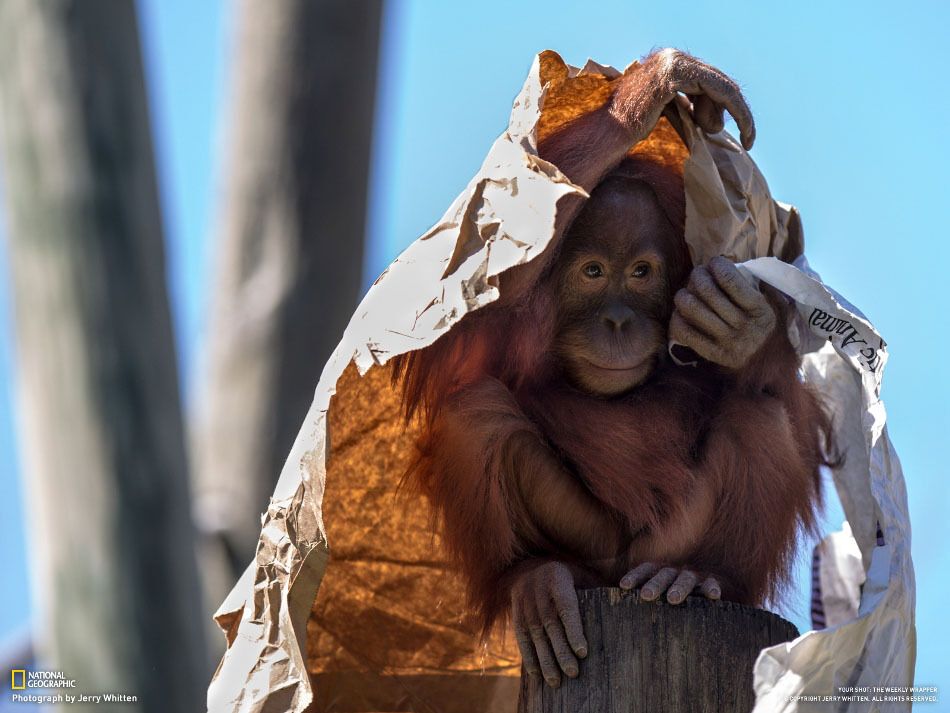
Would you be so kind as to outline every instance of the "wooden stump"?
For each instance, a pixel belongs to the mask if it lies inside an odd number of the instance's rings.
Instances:
[[[751,671],[761,648],[791,640],[800,634],[794,625],[773,613],[728,602],[715,602],[692,596],[682,605],[640,601],[638,592],[624,594],[617,588],[578,590],[580,607],[590,654],[580,662],[580,675],[575,679],[564,678],[557,690],[522,672],[518,713],[655,713],[678,712],[702,713],[725,712],[748,713],[755,706]]]

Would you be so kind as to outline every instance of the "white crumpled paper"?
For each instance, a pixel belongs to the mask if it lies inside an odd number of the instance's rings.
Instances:
[[[857,617],[860,605],[861,588],[865,580],[865,570],[862,559],[862,554],[851,532],[850,527],[845,520],[841,530],[828,535],[816,546],[814,554],[817,566],[813,567],[813,574],[817,576],[817,581],[813,581],[813,605],[816,586],[822,616],[827,627],[845,623]]]
[[[302,711],[314,700],[308,670],[307,636],[322,579],[333,565],[324,518],[328,468],[328,414],[343,373],[352,362],[361,375],[382,368],[394,356],[429,345],[471,311],[500,298],[498,274],[536,258],[564,232],[556,217],[586,194],[536,154],[539,131],[603,104],[618,71],[590,62],[581,70],[567,67],[553,52],[539,54],[515,103],[507,130],[493,144],[480,170],[438,223],[409,247],[375,283],[357,309],[341,341],[325,367],[311,407],[283,469],[264,520],[257,555],[215,616],[230,644],[207,693],[209,711]],[[680,110],[681,133],[690,155],[658,129],[649,141],[681,161],[687,196],[687,240],[696,263],[722,253],[738,261],[745,274],[774,286],[796,301],[799,313],[791,334],[804,356],[804,377],[823,393],[832,410],[837,438],[846,462],[833,476],[866,571],[857,618],[762,651],[755,665],[756,712],[829,710],[827,703],[810,703],[798,697],[835,695],[842,686],[911,686],[915,657],[914,584],[906,494],[900,464],[887,435],[880,386],[887,355],[885,343],[858,310],[825,285],[800,256],[793,265],[776,259],[799,254],[802,228],[796,210],[772,200],[766,182],[746,152],[725,132],[708,137]],[[422,655],[410,672],[453,674],[461,670],[460,657],[427,662]],[[363,671],[389,673],[402,671],[383,658],[358,665]],[[908,710],[910,703],[882,703],[870,710]],[[514,709],[514,700],[496,698],[489,710]],[[376,470],[373,476],[394,484],[402,474]],[[356,593],[353,602],[375,600],[376,592]],[[515,666],[498,664],[497,672],[517,676]],[[333,478],[356,478],[356,470],[337,473]],[[883,531],[885,545],[876,546],[877,526]],[[372,539],[375,527],[358,534]],[[428,625],[418,617],[406,625]],[[323,661],[320,671],[334,668]]]

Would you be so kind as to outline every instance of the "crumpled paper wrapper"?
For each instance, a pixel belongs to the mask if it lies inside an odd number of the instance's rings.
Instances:
[[[539,54],[514,104],[508,128],[494,143],[479,171],[437,224],[402,253],[369,290],[324,369],[309,412],[284,467],[264,519],[256,556],[216,615],[229,645],[208,690],[208,710],[255,713],[293,711],[514,711],[520,660],[512,639],[497,638],[480,647],[464,609],[461,581],[446,563],[424,504],[397,488],[412,448],[414,425],[404,425],[387,363],[396,355],[429,346],[468,313],[496,300],[518,300],[518,287],[537,277],[566,226],[562,216],[587,194],[536,153],[538,140],[568,121],[605,103],[620,72],[590,61],[582,70],[567,66],[554,52]],[[915,657],[914,584],[905,486],[898,458],[888,438],[879,393],[887,352],[885,342],[858,310],[822,283],[803,257],[801,222],[795,209],[772,200],[766,182],[749,156],[726,131],[708,137],[679,109],[632,151],[647,153],[683,172],[687,199],[687,239],[695,263],[722,253],[739,262],[747,275],[773,285],[794,300],[798,309],[789,333],[804,357],[803,375],[827,397],[846,461],[833,476],[866,574],[856,618],[762,651],[755,666],[756,712],[826,710],[826,705],[798,701],[797,696],[836,694],[838,686],[911,685]],[[874,710],[908,710],[911,704],[893,703]],[[502,283],[498,276],[513,268],[519,279]],[[884,546],[876,546],[877,525],[884,533]]]
[[[865,569],[863,564],[861,551],[852,535],[849,524],[845,520],[841,530],[828,535],[819,542],[815,549],[814,556],[818,565],[814,568],[817,581],[813,582],[813,588],[817,588],[822,615],[826,626],[834,626],[845,623],[857,617],[860,608],[861,588],[865,580]]]

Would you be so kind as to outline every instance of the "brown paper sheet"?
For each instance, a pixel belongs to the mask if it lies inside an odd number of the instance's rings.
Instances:
[[[216,615],[230,645],[209,687],[208,710],[256,713],[284,711],[513,711],[520,663],[513,641],[499,638],[480,646],[464,609],[461,582],[445,561],[424,504],[398,490],[412,444],[412,427],[404,427],[386,364],[393,356],[430,345],[469,312],[499,298],[498,275],[516,265],[540,265],[538,258],[559,236],[558,212],[587,195],[536,154],[537,140],[570,119],[603,105],[620,71],[591,62],[580,69],[569,67],[553,51],[539,54],[515,103],[507,131],[498,138],[477,174],[439,222],[399,256],[368,292],[325,368],[309,412],[286,463],[264,519],[256,557]],[[684,142],[666,119],[634,151],[651,153],[684,173],[687,196],[687,241],[696,262],[722,252],[741,262],[749,275],[779,286],[798,301],[800,317],[793,336],[805,355],[808,377],[837,399],[847,442],[860,455],[836,480],[869,575],[859,618],[828,631],[806,633],[795,642],[763,651],[756,670],[757,710],[800,710],[792,696],[843,680],[855,682],[887,674],[906,682],[912,669],[913,581],[903,480],[875,408],[886,349],[875,345],[876,372],[867,372],[862,351],[877,335],[854,308],[823,287],[803,262],[801,222],[795,209],[775,202],[754,162],[726,132],[707,137],[680,111]],[[855,344],[834,322],[830,342],[814,309],[859,328],[866,344]],[[867,535],[880,518],[889,542],[885,553]],[[856,671],[855,656],[863,650],[864,670]],[[798,259],[795,268],[768,256]]]

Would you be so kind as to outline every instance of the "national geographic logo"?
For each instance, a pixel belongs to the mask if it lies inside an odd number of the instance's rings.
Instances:
[[[63,671],[34,671],[23,669],[12,669],[11,674],[11,683],[10,702],[15,703],[54,704],[73,704],[134,703],[138,701],[138,696],[122,693],[88,693],[76,692],[77,681],[68,677]]]
[[[51,688],[55,689],[76,687],[76,680],[68,678],[63,671],[36,671],[20,669],[11,671],[11,690],[18,690]]]

